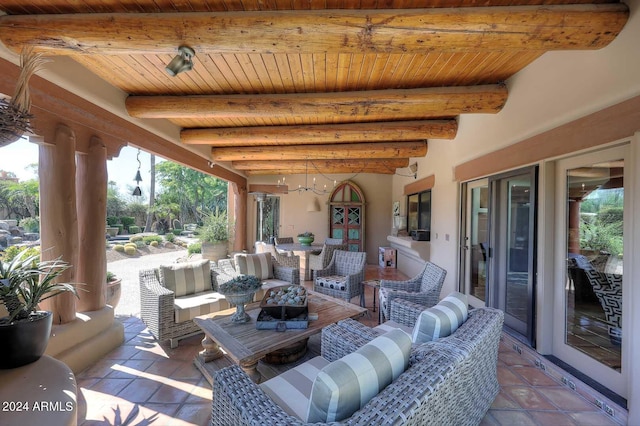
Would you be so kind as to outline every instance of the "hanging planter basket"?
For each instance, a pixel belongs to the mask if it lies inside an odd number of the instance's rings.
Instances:
[[[21,72],[17,82],[14,96],[10,100],[4,99],[0,99],[0,148],[17,141],[26,133],[31,131],[30,122],[32,115],[29,113],[31,104],[28,85],[28,81],[33,74],[39,70],[44,63],[49,62],[39,53],[35,53],[30,49],[25,49],[21,56]]]

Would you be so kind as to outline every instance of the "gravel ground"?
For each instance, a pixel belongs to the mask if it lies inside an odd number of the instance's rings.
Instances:
[[[115,274],[122,279],[121,297],[118,305],[115,310],[115,315],[134,316],[140,317],[140,295],[138,275],[139,270],[156,268],[163,264],[167,264],[174,263],[177,259],[187,257],[187,249],[180,249],[155,254],[151,254],[114,261],[107,263],[107,269]]]

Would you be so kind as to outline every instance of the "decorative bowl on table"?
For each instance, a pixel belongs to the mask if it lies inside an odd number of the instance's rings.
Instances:
[[[231,317],[231,322],[242,323],[250,321],[250,316],[245,312],[244,305],[252,301],[256,292],[261,288],[262,284],[260,280],[256,276],[250,275],[240,275],[218,286],[218,292],[224,295],[228,302],[236,305],[236,311]]]
[[[276,319],[283,320],[296,317],[308,311],[308,296],[307,291],[303,286],[297,285],[288,285],[273,288],[267,291],[261,302],[260,307],[266,314]]]
[[[300,244],[304,246],[309,246],[314,240],[314,234],[310,232],[304,232],[306,233],[298,234],[297,238]]]

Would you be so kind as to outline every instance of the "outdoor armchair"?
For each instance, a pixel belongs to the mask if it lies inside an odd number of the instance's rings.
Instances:
[[[276,246],[280,244],[290,244],[294,243],[294,241],[293,237],[275,237],[275,244]]]
[[[316,271],[316,277],[314,283],[314,291],[334,297],[344,299],[348,302],[355,296],[360,295],[362,288],[361,282],[364,280],[366,261],[366,252],[356,252],[336,250],[330,262],[327,267]]]
[[[422,272],[413,278],[408,280],[403,281],[381,280],[379,294],[381,320],[387,319],[391,319],[391,301],[395,299],[403,299],[420,305],[424,308],[431,307],[438,303],[441,291],[447,271],[431,262],[426,262],[425,266]]]
[[[329,244],[325,242],[323,246],[322,250],[318,255],[310,254],[309,257],[309,268],[313,271],[321,270],[327,267],[331,260],[333,256],[334,251],[339,250],[347,250],[347,244]]]

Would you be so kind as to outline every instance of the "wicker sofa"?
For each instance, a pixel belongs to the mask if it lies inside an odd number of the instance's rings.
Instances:
[[[189,287],[178,292],[171,284],[171,280],[167,279],[175,265],[166,265],[156,269],[144,270],[139,272],[141,311],[141,318],[154,337],[161,342],[169,340],[172,348],[177,347],[179,340],[201,332],[200,328],[193,322],[193,317],[227,309],[231,307],[223,295],[217,292],[218,286],[242,273],[256,275],[253,269],[242,271],[236,264],[236,260],[243,260],[242,265],[261,264],[271,269],[267,276],[260,277],[263,281],[262,290],[256,293],[256,301],[263,297],[265,289],[288,284],[299,284],[299,268],[292,266],[284,266],[268,253],[262,254],[241,254],[232,259],[221,259],[216,263],[205,260],[195,263],[194,268],[200,272],[197,280],[192,279],[192,271],[188,272]],[[295,265],[300,259],[287,259]],[[200,286],[192,286],[193,281],[200,282]],[[269,262],[265,262],[263,258],[268,258]],[[202,275],[208,275],[204,280]],[[207,272],[202,272],[201,268]]]
[[[502,311],[490,308],[479,308],[469,312],[469,318],[450,336],[431,342],[413,345],[408,368],[396,379],[350,417],[334,424],[365,425],[478,425],[500,390],[497,378],[497,366],[498,348],[504,316]],[[214,377],[211,425],[302,425],[306,424],[296,417],[289,415],[269,398],[259,385],[252,382],[239,366],[233,366],[220,370]],[[381,331],[370,328],[351,319],[326,327],[322,333],[322,355],[328,360],[336,360],[354,351],[380,335]]]

